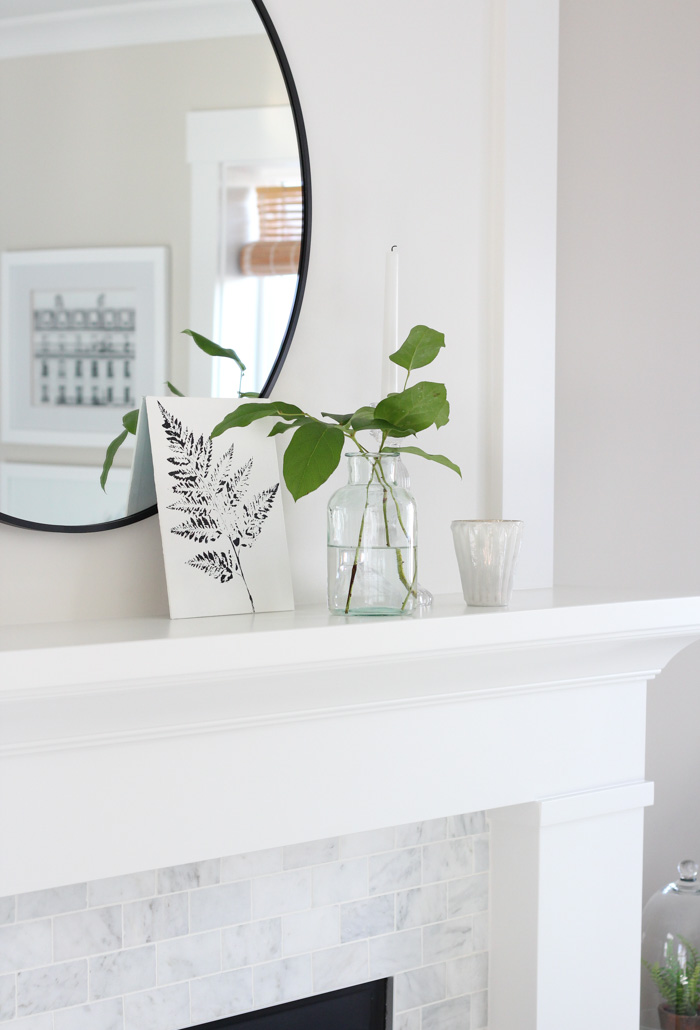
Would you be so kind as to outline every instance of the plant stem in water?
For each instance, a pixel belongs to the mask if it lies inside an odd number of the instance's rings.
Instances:
[[[370,486],[376,470],[374,467],[367,484],[365,504],[363,511],[351,575],[345,609],[346,616],[349,612],[353,587],[357,572],[359,558],[364,528],[365,517],[368,507]]]

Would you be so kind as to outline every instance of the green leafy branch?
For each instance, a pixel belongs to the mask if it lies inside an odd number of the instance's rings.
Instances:
[[[139,409],[134,409],[124,415],[122,422],[123,430],[107,447],[100,480],[101,488],[105,491],[108,476],[113,464],[116,454],[129,435],[136,435],[139,415]],[[239,392],[239,397],[252,397],[258,395],[253,393],[242,393],[242,381],[246,366],[233,349],[221,347],[205,337],[191,330],[183,330],[184,334],[190,336],[198,348],[211,357],[227,358],[234,361],[240,369]],[[168,380],[165,384],[172,395],[183,397],[183,393]]]
[[[666,1001],[671,1011],[679,1015],[696,1016],[700,1013],[700,961],[697,949],[685,938],[679,935],[678,939],[683,946],[679,955],[672,954],[667,946],[667,961],[665,965],[643,961],[661,995]]]
[[[328,480],[339,464],[346,439],[350,439],[361,454],[380,453],[389,450],[412,454],[448,467],[461,476],[460,468],[444,455],[429,453],[415,446],[396,446],[393,441],[412,436],[433,426],[440,428],[448,423],[450,410],[445,385],[425,380],[409,387],[408,380],[412,371],[432,363],[445,345],[444,335],[426,326],[414,326],[402,346],[389,357],[407,372],[403,390],[390,394],[375,406],[363,406],[348,414],[321,413],[320,419],[304,411],[296,405],[280,401],[242,404],[224,418],[212,431],[211,436],[216,437],[231,429],[244,427],[263,418],[277,418],[268,435],[273,436],[292,431],[292,436],[284,454],[283,471],[285,482],[295,501],[312,492]],[[362,431],[373,431],[379,440],[378,446],[366,447],[356,436]]]

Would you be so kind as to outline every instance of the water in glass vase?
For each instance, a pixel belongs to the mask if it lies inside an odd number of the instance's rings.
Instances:
[[[416,582],[417,550],[415,546],[410,548],[364,547],[359,550],[340,546],[328,546],[329,609],[343,614],[388,615],[401,614],[413,610],[415,599],[413,588]]]
[[[415,501],[409,491],[396,483],[397,453],[389,451],[374,454],[365,452],[347,455],[349,462],[349,482],[331,496],[328,509],[328,603],[331,613],[351,615],[399,615],[411,612],[416,605],[417,565],[417,525]]]

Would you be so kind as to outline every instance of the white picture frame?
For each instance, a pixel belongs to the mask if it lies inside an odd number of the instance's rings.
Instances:
[[[294,600],[282,502],[282,481],[276,441],[268,436],[270,426],[260,421],[210,440],[211,431],[240,401],[227,398],[190,398],[172,396],[145,398],[170,613],[171,619],[293,610]]]
[[[161,391],[166,375],[168,250],[164,247],[108,247],[3,252],[0,279],[0,437],[4,443],[89,447],[104,447],[118,434],[124,413],[137,407],[143,395]]]

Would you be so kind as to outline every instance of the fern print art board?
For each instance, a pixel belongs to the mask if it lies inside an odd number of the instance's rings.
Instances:
[[[171,618],[223,615],[288,610],[294,607],[281,496],[281,482],[276,445],[260,422],[236,434],[234,438],[210,440],[211,429],[232,409],[231,399],[169,397],[147,397],[146,405]]]

